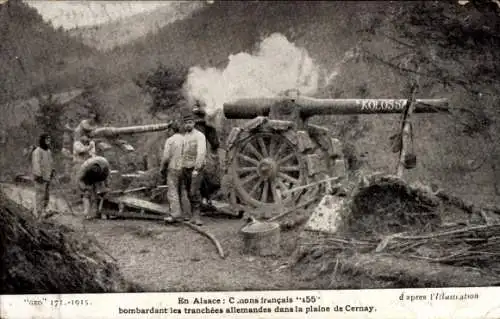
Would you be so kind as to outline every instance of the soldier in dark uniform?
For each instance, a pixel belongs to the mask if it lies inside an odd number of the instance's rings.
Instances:
[[[221,174],[219,164],[217,151],[220,147],[220,143],[218,133],[215,128],[207,125],[205,118],[205,111],[199,108],[195,108],[193,112],[195,115],[195,128],[205,135],[208,145],[206,165],[201,181],[200,191],[202,198],[209,202],[212,195],[221,189]]]

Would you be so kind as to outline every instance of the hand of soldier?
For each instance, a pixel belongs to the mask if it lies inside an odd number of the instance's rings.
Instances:
[[[195,170],[192,171],[192,176],[195,177],[197,176],[199,172],[195,169]]]

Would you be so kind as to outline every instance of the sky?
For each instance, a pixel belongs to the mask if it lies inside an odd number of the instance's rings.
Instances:
[[[51,1],[43,0],[26,0],[25,2],[38,10],[45,20],[51,21],[55,28],[61,26],[66,29],[70,29],[79,26],[86,26],[104,23],[115,19],[153,10],[159,7],[172,6],[172,1],[73,1],[55,0]]]

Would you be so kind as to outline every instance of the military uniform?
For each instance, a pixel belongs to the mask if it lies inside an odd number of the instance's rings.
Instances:
[[[175,219],[179,219],[182,214],[181,202],[182,192],[181,184],[182,162],[182,150],[184,138],[182,134],[176,133],[166,140],[161,164],[162,172],[166,171],[167,187],[168,187],[167,194],[168,201],[169,203],[171,216]]]
[[[202,225],[200,218],[201,195],[200,190],[204,167],[205,167],[207,151],[207,141],[204,134],[194,128],[194,122],[195,118],[192,113],[184,113],[183,118],[184,124],[187,129],[188,123],[192,123],[193,127],[192,127],[184,132],[184,136],[182,152],[182,171],[180,179],[182,184],[182,188],[186,190],[191,207],[192,215],[191,221],[198,225]]]
[[[33,213],[36,218],[40,218],[44,214],[49,202],[50,196],[50,183],[54,173],[52,154],[47,145],[45,140],[50,137],[46,134],[42,134],[40,138],[39,146],[35,148],[32,154],[32,171],[35,189],[35,196],[33,204]]]
[[[88,144],[79,139],[74,141],[73,148],[73,163],[72,182],[77,192],[80,193],[83,201],[84,210],[83,214],[88,220],[97,216],[90,213],[91,209],[91,203],[95,200],[96,194],[96,185],[92,184],[88,185],[79,180],[79,173],[83,163],[88,159],[95,156],[95,142],[90,140]],[[82,138],[83,136],[79,137]]]

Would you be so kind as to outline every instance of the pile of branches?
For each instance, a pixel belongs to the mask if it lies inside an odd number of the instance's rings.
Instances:
[[[321,244],[332,250],[365,253],[372,252],[408,258],[413,258],[455,266],[468,266],[482,268],[491,268],[500,261],[500,225],[477,225],[479,226],[445,227],[439,231],[426,234],[414,235],[403,233],[397,233],[386,237],[379,241],[371,240],[363,240],[341,237],[334,237],[324,238]]]
[[[410,288],[472,286],[485,286],[500,285],[500,269],[497,265],[500,261],[500,224],[496,217],[500,212],[499,207],[480,207],[439,189],[417,185],[409,185],[397,177],[384,175],[361,176],[351,192],[346,196],[339,212],[341,223],[336,234],[304,231],[300,235],[294,255],[294,269],[298,276],[322,289]],[[465,219],[446,224],[441,217],[450,212],[461,214]],[[473,215],[484,221],[475,225]]]
[[[346,199],[346,204],[342,213],[343,225],[335,235],[327,234],[316,235],[303,244],[309,247],[322,247],[332,251],[342,252],[383,254],[405,258],[415,258],[427,261],[455,266],[468,266],[493,269],[500,260],[500,223],[492,222],[500,209],[493,207],[479,207],[441,190],[419,185],[409,185],[398,177],[378,174],[362,178],[357,187]],[[484,217],[484,224],[471,224],[467,220],[460,223],[446,224],[441,221],[441,213],[451,210],[461,210],[470,216],[474,214]]]
[[[94,293],[117,292],[131,292],[143,290],[138,286],[130,283],[125,280],[109,256],[100,248],[96,241],[65,226],[48,222],[39,222],[34,219],[30,212],[8,199],[0,191],[0,235],[2,271],[0,278],[0,294],[65,293]]]

